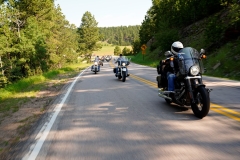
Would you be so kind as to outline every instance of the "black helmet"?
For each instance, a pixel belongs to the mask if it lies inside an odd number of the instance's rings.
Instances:
[[[122,56],[122,54],[119,55]]]

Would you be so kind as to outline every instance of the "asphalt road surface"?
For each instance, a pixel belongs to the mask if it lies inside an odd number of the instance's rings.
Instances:
[[[23,146],[21,151],[14,159],[65,160],[162,160],[240,160],[240,83],[211,77],[204,77],[204,81],[208,88],[214,89],[210,94],[211,102],[211,109],[208,115],[202,119],[196,118],[190,107],[180,107],[173,104],[169,106],[163,98],[158,97],[158,90],[156,87],[156,79],[157,73],[156,69],[131,63],[129,67],[130,76],[123,82],[117,79],[114,75],[111,62],[104,62],[100,72],[96,74],[87,69],[77,77],[65,88],[64,92],[55,102],[49,112]]]

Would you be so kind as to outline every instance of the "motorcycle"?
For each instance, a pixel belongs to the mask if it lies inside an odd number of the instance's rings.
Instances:
[[[116,61],[115,63],[118,63],[118,67],[114,68],[113,71],[114,72],[116,77],[118,77],[118,79],[122,79],[122,82],[125,82],[126,81],[126,77],[130,76],[129,75],[127,71],[127,68],[130,63],[130,62],[126,57],[125,59],[120,61]]]
[[[101,64],[99,60],[99,62],[95,61],[93,65],[91,67],[91,71],[95,73],[95,74],[100,71],[100,64]]]
[[[105,59],[108,63],[111,59],[111,57],[110,56],[106,56]]]
[[[160,75],[156,77],[157,82],[159,90],[158,92],[158,96],[165,99],[165,101],[169,104],[173,102],[181,106],[190,106],[195,116],[201,119],[207,115],[210,109],[210,93],[212,89],[208,89],[203,83],[202,76],[205,70],[203,67],[202,59],[206,58],[204,49],[201,49],[200,53],[195,49],[191,47],[187,47],[180,50],[177,57],[173,55],[170,51],[165,52],[166,59],[162,63],[161,65],[158,65],[157,70]],[[178,62],[179,70],[176,75],[175,82],[174,81],[175,87],[175,91],[168,91],[168,86],[166,76],[166,69],[172,66],[174,58],[176,58]]]
[[[105,57],[103,56],[99,59],[103,62],[105,61]]]

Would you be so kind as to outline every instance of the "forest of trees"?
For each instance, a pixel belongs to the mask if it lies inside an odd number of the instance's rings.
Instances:
[[[152,7],[148,10],[141,26],[98,27],[98,22],[90,12],[86,11],[79,19],[81,25],[77,27],[66,20],[61,10],[60,6],[54,4],[54,0],[0,0],[0,85],[14,82],[20,79],[63,67],[66,63],[75,63],[79,57],[89,60],[93,52],[98,50],[102,47],[98,41],[105,41],[112,44],[122,46],[132,45],[132,54],[138,53],[142,44],[146,44],[152,39],[150,51],[159,50],[168,50],[169,46],[172,42],[181,38],[181,32],[184,27],[210,16],[214,15],[204,27],[205,35],[205,40],[209,46],[222,43],[230,38],[235,38],[239,36],[240,30],[240,13],[239,0],[168,0],[152,0]],[[216,14],[216,13],[227,10],[225,14]]]
[[[141,44],[147,44],[151,39],[150,51],[159,50],[165,51],[169,50],[170,44],[177,40],[185,38],[186,35],[182,33],[183,29],[190,25],[203,20],[208,19],[204,26],[199,26],[195,27],[194,31],[195,33],[199,32],[203,30],[205,34],[202,41],[206,42],[204,48],[207,48],[219,46],[229,40],[238,38],[240,34],[240,1],[238,0],[174,0],[152,0],[152,7],[148,11],[143,21],[139,33],[140,45]],[[138,46],[139,42],[136,42]]]
[[[51,69],[59,68],[65,64],[63,63],[71,62],[75,60],[77,56],[76,52],[78,48],[78,44],[77,42],[78,36],[74,30],[76,27],[68,22],[63,15],[59,6],[55,7],[53,0],[46,0],[42,1],[34,0],[6,0],[1,2],[0,11],[0,68],[1,73],[0,78],[1,82],[8,83],[16,81],[22,78],[42,73]]]
[[[139,35],[140,25],[137,25],[133,26],[128,26],[110,27],[101,27],[100,26],[99,31],[101,35],[101,41],[105,41],[109,43],[110,44],[122,46],[127,46],[132,45],[133,42],[139,39]]]
[[[78,19],[83,23],[78,27],[69,23],[62,14],[60,6],[54,4],[54,0],[41,0],[43,1],[35,0],[2,0],[0,3],[0,79],[0,85],[12,83],[26,77],[41,74],[50,70],[61,68],[66,64],[76,62],[79,57],[90,59],[93,51],[102,48],[97,43],[100,39],[99,31],[97,25],[98,23],[90,12],[85,12],[83,16]]]
[[[94,16],[90,12],[86,11],[79,19],[82,23],[78,27],[68,22],[63,14],[59,5],[55,5],[53,0],[30,0],[2,0],[0,3],[0,66],[0,86],[14,82],[26,77],[41,74],[50,70],[61,68],[68,63],[77,63],[79,58],[90,61],[93,51],[97,51],[102,47],[99,41],[106,41],[109,43],[121,46],[122,45],[131,45],[138,37],[140,26],[127,26],[101,28],[97,27],[98,23]]]

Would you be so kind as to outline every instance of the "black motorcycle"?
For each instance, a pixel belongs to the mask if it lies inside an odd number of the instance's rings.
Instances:
[[[195,49],[191,47],[187,47],[180,50],[176,58],[170,51],[164,53],[167,58],[163,61],[161,63],[157,68],[158,74],[161,74],[156,78],[159,90],[158,96],[165,99],[167,103],[175,103],[182,106],[191,106],[193,112],[196,117],[201,118],[205,117],[208,113],[210,109],[210,94],[211,89],[206,88],[206,87],[203,83],[202,79],[202,75],[206,69],[203,68],[202,59],[206,57],[204,54],[206,52],[202,48],[200,53]],[[175,91],[167,91],[168,87],[166,76],[166,68],[172,67],[172,63],[175,58],[178,64],[179,70],[176,74],[175,83]]]
[[[114,72],[116,77],[118,77],[118,79],[122,79],[122,82],[125,82],[126,81],[126,77],[130,75],[127,73],[127,68],[130,63],[130,62],[126,57],[125,59],[120,61],[116,61],[116,62],[118,65],[118,67],[113,69],[113,73]],[[116,71],[117,70],[119,71]]]

